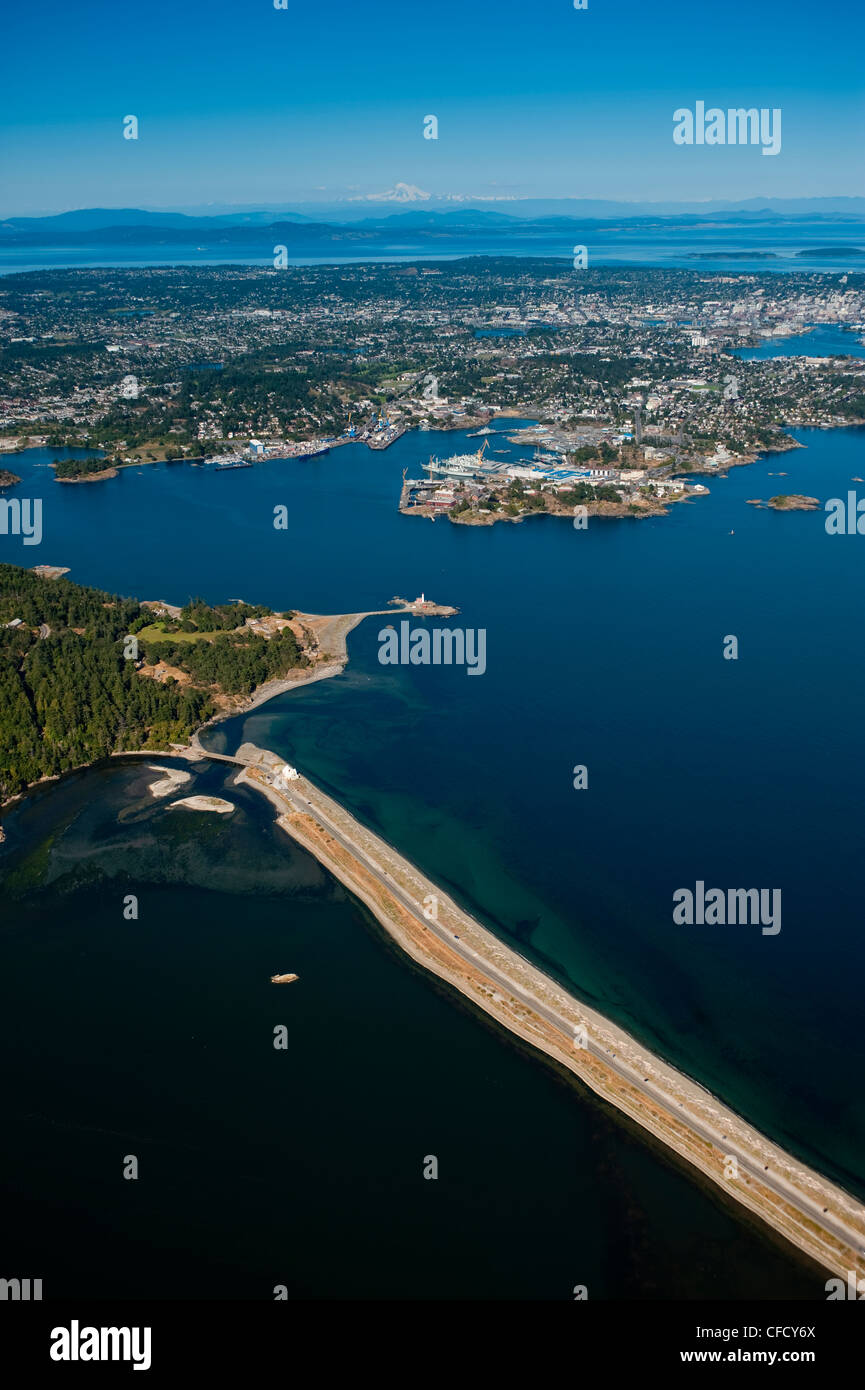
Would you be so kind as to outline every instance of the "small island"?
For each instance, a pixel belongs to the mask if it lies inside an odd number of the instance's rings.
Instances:
[[[21,478],[8,470],[0,469],[0,488],[5,488],[21,483]]]
[[[790,495],[777,495],[769,499],[767,505],[775,510],[782,511],[800,510],[805,511],[813,511],[820,507],[819,499],[803,495],[794,494]]]
[[[797,258],[812,258],[829,259],[852,256],[857,257],[865,255],[865,248],[841,245],[806,249],[801,250],[795,253]]]
[[[759,260],[778,259],[778,254],[772,251],[730,250],[719,249],[718,251],[708,252],[690,252],[686,254],[685,259],[694,260]]]
[[[169,809],[180,807],[193,810],[214,813],[222,815],[232,814],[236,808],[232,803],[221,798],[205,795],[193,795],[170,803]]]

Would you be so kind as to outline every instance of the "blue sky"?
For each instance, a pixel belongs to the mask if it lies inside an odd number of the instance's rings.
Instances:
[[[865,7],[851,0],[732,0],[707,6],[704,0],[588,0],[588,10],[574,11],[572,0],[306,0],[275,11],[272,0],[140,0],[139,4],[15,0],[4,24],[4,78],[0,95],[0,216],[95,206],[185,207],[208,204],[334,200],[383,192],[400,181],[438,195],[620,198],[643,200],[821,196],[863,193]],[[709,105],[782,108],[783,150],[771,159],[752,147],[679,147],[672,143],[672,112],[701,98]],[[122,118],[131,113],[141,122],[138,141],[122,140]],[[438,116],[439,140],[423,140],[423,116]]]

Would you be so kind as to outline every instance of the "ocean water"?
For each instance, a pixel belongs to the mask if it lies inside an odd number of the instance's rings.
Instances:
[[[566,982],[808,1160],[861,1193],[865,1106],[855,1076],[862,1055],[859,981],[862,964],[855,823],[864,766],[855,730],[865,686],[859,626],[862,558],[858,537],[829,537],[822,512],[780,514],[746,504],[782,491],[845,497],[862,465],[864,431],[797,431],[803,447],[708,481],[712,494],[651,521],[593,522],[585,533],[553,518],[477,529],[396,517],[414,528],[414,583],[392,586],[459,605],[465,626],[486,628],[487,672],[473,679],[457,668],[383,668],[378,661],[378,619],[369,620],[350,639],[351,666],[341,678],[282,698],[220,729],[211,745],[218,750],[248,738],[278,750],[334,792],[482,916]],[[753,927],[681,928],[671,921],[672,893],[701,879],[709,886],[781,888],[782,930],[770,938]],[[371,547],[363,513],[356,507],[357,537],[342,536],[341,560],[370,578],[387,566],[394,551],[381,533]],[[586,764],[590,787],[575,792],[571,770]],[[738,636],[739,661],[723,660],[723,641]]]
[[[304,239],[287,247],[287,264],[295,265],[439,261],[477,255],[572,258],[574,243],[587,245],[590,265],[624,265],[747,273],[804,271],[861,272],[865,229],[859,221],[838,224],[821,222],[768,226],[652,227],[624,220],[609,226],[592,222],[536,231],[519,227],[451,233],[446,238],[405,233],[402,240],[385,232],[374,242],[333,241],[311,249]],[[8,246],[0,243],[0,274],[72,267],[145,267],[151,265],[220,265],[245,264],[269,267],[273,264],[272,236],[265,233],[244,243],[228,243],[202,235],[201,244],[134,245]],[[801,252],[837,247],[836,256],[809,256]],[[861,254],[848,254],[850,248],[858,248]]]
[[[4,858],[0,1036],[10,1067],[4,1088],[4,1268],[44,1280],[44,1297],[271,1299],[278,1284],[293,1298],[474,1298],[571,1299],[578,1283],[598,1298],[824,1297],[825,1274],[743,1221],[726,1198],[704,1189],[582,1091],[566,1084],[405,964],[336,883],[274,826],[269,806],[214,764],[182,790],[220,794],[236,806],[231,818],[171,809],[145,789],[155,774],[130,760],[78,774],[36,795],[6,819],[16,848]],[[268,977],[291,968],[300,978],[278,990]],[[130,893],[138,899],[137,920],[122,915]],[[440,1164],[436,1181],[422,1176],[431,1155]],[[285,1048],[273,1048],[275,1028],[284,1028]],[[123,1179],[134,1156],[138,1178]]]
[[[767,339],[757,347],[737,349],[731,354],[743,360],[762,360],[779,357],[798,356],[820,357],[825,356],[836,356],[865,357],[865,335],[860,328],[858,332],[846,330],[835,324],[817,324],[809,333],[776,339]]]
[[[862,948],[858,856],[862,776],[861,537],[828,537],[821,512],[779,514],[745,504],[781,491],[843,498],[863,469],[863,430],[797,431],[801,447],[709,480],[710,495],[650,521],[591,521],[586,532],[553,517],[477,529],[399,516],[396,507],[403,468],[415,477],[429,453],[470,449],[466,436],[407,435],[382,454],[347,445],[315,460],[271,462],[226,475],[184,466],[128,469],[111,482],[68,488],[53,482],[42,450],[9,461],[25,481],[20,495],[45,495],[45,541],[36,548],[2,537],[2,559],[70,565],[73,579],[145,598],[239,598],[318,613],[383,607],[395,593],[458,605],[462,624],[487,631],[487,673],[472,679],[460,668],[382,667],[375,617],[352,633],[344,675],[278,699],[210,734],[215,751],[249,738],[283,753],[545,967],[810,1162],[864,1196],[865,1105],[860,1084]],[[354,986],[386,958],[390,972],[368,996],[413,1015],[421,989],[435,1011],[414,1046],[397,1022],[386,1044],[405,1061],[404,1086],[382,1076],[376,1061],[327,1096],[359,1087],[377,1116],[404,1109],[418,1062],[445,1069],[430,1086],[453,1086],[460,1058],[489,1045],[458,1101],[463,1127],[483,1092],[478,1077],[505,1088],[490,1136],[503,1136],[510,1092],[554,1108],[535,1119],[545,1170],[504,1166],[511,1203],[545,1183],[560,1214],[594,1200],[594,1176],[574,1195],[547,1166],[578,1143],[558,1125],[579,1125],[587,1103],[423,982],[357,927],[358,911],[330,884],[296,918],[316,942],[327,936],[314,914],[335,912],[340,958],[347,939],[365,941],[363,960],[346,955]],[[201,962],[209,1006],[224,996],[229,1017],[251,940],[275,921],[268,898],[203,887],[174,881],[159,901],[160,943],[146,967],[181,994]],[[719,1207],[665,1159],[641,1177],[651,1151],[635,1139],[623,1181],[631,1203],[600,1217],[592,1275],[607,1296],[622,1296],[624,1275],[610,1250],[632,1250],[637,1231],[665,1246],[671,1218],[681,1235],[705,1232],[722,1291],[780,1296],[762,1261],[725,1266],[710,1232]],[[31,1010],[58,942],[78,960],[93,932],[101,962],[119,949],[116,989],[131,973],[116,906],[83,887],[40,917],[39,898],[13,933]],[[769,938],[754,927],[679,927],[672,922],[672,893],[701,879],[709,886],[782,889],[782,932]],[[433,1262],[429,1278],[443,1296],[459,1287],[527,1290],[524,1275],[454,1271],[454,1250],[477,1249],[467,1193],[490,1185],[473,1167],[452,1231],[451,1264]],[[154,1135],[170,1050],[157,1035],[155,1071],[140,1052],[131,1063],[109,1037],[94,1042],[131,1092],[145,1094]],[[93,1068],[68,1011],[39,1078]],[[239,1014],[256,1013],[260,979],[297,965],[269,939]],[[15,812],[1,864],[45,840]],[[352,1188],[342,1159],[322,1162],[336,1211]],[[275,1221],[280,1199],[252,1165],[244,1174]],[[541,1261],[532,1287],[548,1298],[566,1276]],[[315,1290],[364,1286],[356,1269],[350,1285],[319,1269]],[[732,1215],[734,1253],[751,1249],[742,1218]],[[36,799],[48,821],[67,784]],[[367,1025],[352,1014],[352,1067]],[[272,529],[273,506],[289,506],[289,530]],[[222,1066],[226,1044],[215,1024],[207,1038]],[[588,790],[573,790],[574,765],[588,766]],[[722,659],[727,635],[739,637],[739,660]],[[166,941],[181,959],[160,975]],[[611,1119],[616,1145],[626,1145],[626,1125]],[[669,1294],[676,1255],[659,1281]],[[213,1079],[202,1064],[205,1110]],[[346,1141],[362,1146],[357,1116]],[[85,1009],[98,1033],[101,1004]],[[389,1254],[379,1288],[393,1275]],[[143,874],[130,858],[129,882]]]

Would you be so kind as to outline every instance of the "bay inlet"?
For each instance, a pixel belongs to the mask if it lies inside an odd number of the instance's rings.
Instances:
[[[840,745],[862,691],[862,668],[845,638],[854,627],[855,540],[829,540],[818,516],[757,513],[743,504],[779,468],[789,472],[784,489],[839,496],[858,465],[861,431],[800,433],[808,447],[713,480],[711,496],[656,521],[600,523],[583,536],[554,519],[472,533],[443,525],[417,529],[393,513],[399,471],[429,442],[405,437],[384,457],[355,456],[352,446],[302,467],[270,464],[213,483],[187,469],[151,469],[87,489],[54,489],[43,547],[79,581],[182,601],[193,592],[329,611],[378,606],[392,593],[430,591],[460,607],[464,622],[488,631],[486,680],[458,682],[445,670],[381,668],[369,624],[351,634],[349,668],[335,679],[281,698],[206,735],[215,750],[250,739],[287,757],[531,959],[815,1167],[855,1192],[864,1116],[850,1084],[856,1012],[852,978],[859,962],[846,817],[861,770]],[[675,885],[696,880],[783,883],[785,931],[769,942],[675,929],[667,906]],[[124,507],[164,512],[167,479],[173,492],[166,550],[157,556],[123,531]],[[288,538],[266,533],[268,506],[290,497],[293,522]],[[739,630],[744,654],[734,672],[719,658],[723,634]],[[331,543],[323,558],[307,533],[316,514]],[[569,771],[576,761],[589,765],[589,790],[575,793]],[[832,937],[818,939],[814,924],[829,912]],[[808,779],[796,754],[808,748]]]

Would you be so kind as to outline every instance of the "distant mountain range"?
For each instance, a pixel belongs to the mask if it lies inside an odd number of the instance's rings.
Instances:
[[[521,219],[563,217],[594,220],[612,218],[676,217],[684,215],[709,216],[720,212],[729,213],[823,216],[840,214],[861,217],[865,214],[865,197],[792,198],[788,199],[758,198],[738,200],[633,202],[577,198],[543,199],[439,197],[414,190],[411,197],[403,196],[399,190],[405,186],[397,185],[397,189],[373,198],[361,198],[326,204],[291,203],[283,206],[318,220],[352,221],[369,216],[372,211],[388,203],[392,206],[407,206],[427,212],[466,211],[487,211],[494,202],[496,211],[490,215]],[[194,214],[199,209],[186,209]]]
[[[471,232],[537,236],[589,227],[640,230],[713,229],[780,225],[861,223],[865,217],[865,197],[809,199],[754,199],[736,204],[611,203],[598,200],[523,200],[508,202],[508,212],[481,207],[459,206],[441,199],[412,210],[371,215],[369,203],[346,205],[299,209],[245,209],[209,214],[123,209],[83,209],[50,216],[9,218],[0,222],[0,246],[45,246],[194,244],[206,241],[209,249],[215,245],[290,244],[295,247],[350,242],[370,243],[385,237],[421,244]]]
[[[145,228],[199,231],[219,230],[225,227],[251,227],[269,224],[274,221],[274,213],[267,211],[252,212],[240,211],[223,215],[191,215],[178,212],[150,211],[139,209],[83,209],[48,216],[8,218],[0,222],[0,236],[40,236],[47,233],[62,237],[68,233],[89,232],[132,227],[140,230]],[[302,214],[286,212],[279,214],[282,221],[305,222],[310,220]]]

